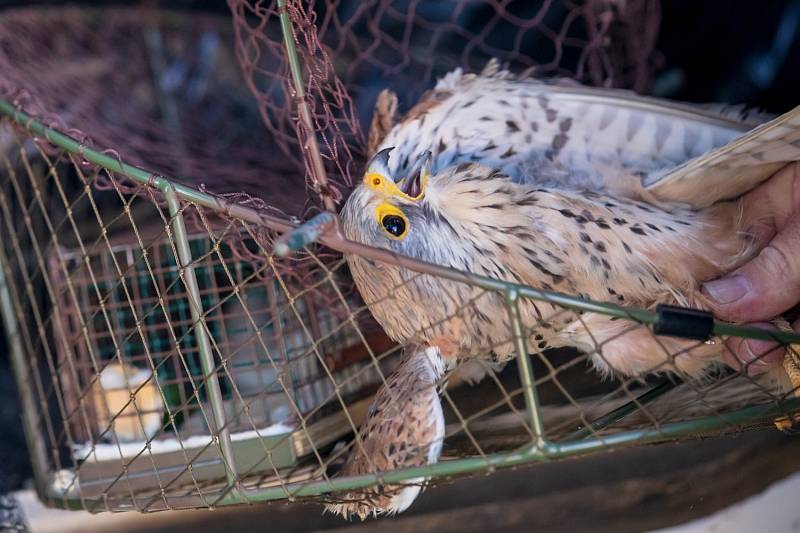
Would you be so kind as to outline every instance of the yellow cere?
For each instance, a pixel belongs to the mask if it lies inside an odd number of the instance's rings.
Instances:
[[[388,197],[394,196],[403,198],[410,201],[418,201],[423,198],[425,189],[427,182],[427,173],[423,174],[421,182],[421,191],[420,195],[416,197],[412,197],[402,192],[398,186],[391,180],[377,173],[366,173],[363,184],[367,187]]]
[[[378,221],[384,229],[388,236],[394,239],[400,240],[404,238],[408,232],[409,222],[402,210],[395,206],[387,203],[381,203],[376,208],[375,214]],[[383,220],[389,217],[400,217],[404,223],[404,228],[401,234],[397,235],[393,234],[386,230],[386,226]]]

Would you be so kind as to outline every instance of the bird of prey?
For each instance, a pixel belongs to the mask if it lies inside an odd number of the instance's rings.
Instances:
[[[647,309],[661,303],[708,309],[700,284],[739,267],[760,250],[746,229],[766,214],[762,205],[745,205],[737,198],[791,161],[800,160],[800,108],[758,127],[767,117],[731,107],[683,105],[613,90],[589,89],[572,83],[539,81],[511,74],[492,61],[481,74],[449,73],[401,119],[397,120],[397,98],[387,90],[379,96],[369,138],[372,156],[362,180],[341,211],[344,234],[351,240],[459,270],[542,289]],[[341,473],[357,475],[437,462],[445,427],[436,387],[445,372],[464,360],[502,361],[515,354],[505,297],[478,288],[353,255],[347,258],[355,283],[376,319],[393,339],[407,347],[405,361],[379,392]],[[696,378],[722,358],[722,345],[655,336],[649,329],[590,312],[580,315],[542,301],[519,301],[528,346],[539,349],[569,345],[589,354],[594,367],[604,374],[631,376],[670,372]],[[349,494],[328,510],[358,517],[404,511],[421,490],[423,481]]]

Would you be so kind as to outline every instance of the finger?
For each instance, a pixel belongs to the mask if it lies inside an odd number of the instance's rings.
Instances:
[[[796,295],[780,291],[783,297],[778,300],[763,298],[752,307],[752,300],[758,300],[762,295],[761,286],[769,284],[768,280],[760,279],[769,268],[764,268],[764,264],[773,261],[772,256],[778,256],[778,263],[772,264],[773,268],[786,270],[782,256],[783,249],[763,249],[760,259],[761,265],[746,265],[732,275],[705,284],[703,289],[713,310],[722,318],[743,322],[771,318],[784,311],[797,301],[786,303]],[[790,235],[795,229],[790,227],[800,215],[800,161],[785,166],[766,182],[740,199],[751,221],[747,229],[760,247],[773,239],[778,231],[788,231]],[[734,276],[744,271],[758,278],[754,284],[751,278]],[[773,292],[777,292],[777,280],[773,280]],[[798,245],[789,243],[788,249]],[[792,253],[792,257],[798,254]]]
[[[762,242],[758,237],[770,237],[785,227],[790,221],[795,213],[800,212],[800,161],[785,166],[777,172],[764,183],[742,197],[741,202],[753,223],[750,228],[746,228],[749,233],[754,233],[757,241]]]
[[[778,342],[734,337],[728,339],[724,346],[723,357],[726,364],[735,369],[750,375],[762,374],[783,360],[785,351],[785,347]],[[756,323],[749,325],[768,330],[776,330],[773,325],[766,323]]]
[[[761,250],[758,256],[726,277],[703,284],[703,292],[708,298],[713,311],[718,317],[728,320],[740,322],[750,322],[770,319],[791,308],[800,300],[800,211],[789,220],[771,242]]]

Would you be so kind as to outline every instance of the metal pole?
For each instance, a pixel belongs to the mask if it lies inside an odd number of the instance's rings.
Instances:
[[[201,297],[192,260],[188,237],[179,202],[175,189],[169,185],[161,189],[166,199],[172,222],[180,272],[186,286],[195,333],[209,401],[212,406],[214,433],[218,436],[222,461],[225,465],[228,484],[238,493],[238,475],[230,432],[227,425],[222,394],[211,345],[203,317]]]
[[[639,410],[640,405],[645,405],[656,399],[677,386],[676,383],[670,380],[666,380],[632,400],[591,422],[586,426],[570,434],[563,441],[575,441],[587,438],[596,432],[600,431],[613,424],[622,420],[629,415]]]
[[[800,409],[800,399],[792,398],[779,405],[767,404],[752,406],[718,416],[683,422],[670,423],[658,428],[631,430],[612,435],[582,440],[547,444],[543,451],[539,446],[511,452],[441,462],[431,465],[398,469],[382,473],[323,480],[298,481],[271,487],[249,489],[246,494],[250,502],[286,499],[287,491],[295,498],[327,494],[332,490],[343,491],[367,488],[378,483],[392,484],[418,478],[453,476],[485,471],[488,466],[498,468],[583,455],[603,451],[610,447],[659,442],[689,435],[697,436],[727,428],[737,424],[746,424]],[[185,508],[205,505],[198,496],[175,496],[169,499],[174,506]],[[106,496],[103,503],[118,508],[131,505],[131,497]],[[76,509],[83,508],[79,500],[60,500],[53,503],[60,507]],[[226,495],[216,505],[229,505],[242,503],[235,495]]]
[[[326,210],[336,212],[336,207],[329,193],[327,176],[317,140],[310,110],[307,103],[301,66],[294,40],[294,34],[291,20],[288,14],[286,0],[278,0],[277,3],[284,44],[286,50],[289,69],[292,77],[292,84],[295,94],[295,100],[297,105],[299,118],[307,132],[306,146],[301,146],[304,152],[310,156],[315,190],[320,194]]]
[[[534,383],[533,371],[527,350],[525,337],[523,330],[519,308],[519,291],[513,288],[506,291],[506,297],[515,345],[523,394],[530,419],[535,446],[544,452],[547,443],[544,437],[544,432],[537,392]]]
[[[49,483],[47,473],[49,464],[46,444],[41,430],[36,421],[36,415],[47,416],[47,413],[40,413],[33,395],[32,385],[33,381],[29,373],[24,350],[21,343],[19,326],[12,302],[10,291],[6,276],[6,269],[9,264],[4,252],[0,248],[0,310],[7,335],[11,361],[21,401],[21,416],[28,449],[31,457],[35,488],[39,498],[43,501],[49,501],[47,487]]]
[[[543,450],[536,446],[517,451],[448,461],[426,466],[406,468],[375,474],[337,478],[327,481],[318,480],[298,482],[280,486],[249,490],[248,497],[253,501],[273,500],[285,498],[287,489],[294,497],[310,496],[328,493],[332,490],[354,490],[371,486],[379,482],[391,484],[417,478],[453,476],[485,471],[487,466],[506,467],[520,464],[546,461],[589,454],[606,450],[610,447],[659,442],[689,435],[697,436],[707,432],[713,432],[739,424],[744,424],[800,409],[800,399],[792,398],[778,406],[771,404],[752,406],[718,416],[689,421],[666,424],[659,428],[636,429],[602,437],[559,443],[548,442]],[[226,504],[224,499],[219,505]]]
[[[397,254],[387,249],[372,247],[348,240],[335,228],[320,236],[319,242],[345,254],[353,254],[418,272],[477,286],[487,290],[504,291],[512,288],[518,290],[521,296],[585,312],[593,312],[646,324],[654,323],[657,317],[656,313],[648,310],[622,307],[611,303],[586,300],[559,293],[502,281],[485,276],[481,276]],[[35,134],[43,137],[52,144],[113,172],[122,174],[141,184],[151,184],[161,190],[168,186],[174,188],[178,197],[232,217],[280,232],[296,230],[299,226],[283,218],[262,212],[215,197],[188,186],[172,182],[166,178],[125,163],[116,158],[86,147],[74,139],[44,124],[16,108],[6,100],[0,99],[0,112]],[[715,320],[713,335],[718,336],[733,336],[763,340],[777,341],[784,344],[800,344],[800,334],[780,331],[771,331],[751,326],[731,324]]]

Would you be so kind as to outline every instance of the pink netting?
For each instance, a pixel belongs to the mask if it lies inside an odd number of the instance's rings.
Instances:
[[[323,195],[328,194],[337,202],[353,183],[353,177],[365,155],[365,127],[378,91],[389,86],[400,95],[402,105],[410,107],[426,89],[430,89],[436,78],[457,67],[479,71],[492,56],[508,63],[513,70],[534,69],[537,75],[568,75],[589,84],[632,88],[641,92],[647,89],[654,68],[653,55],[659,20],[658,2],[646,0],[628,2],[613,0],[519,2],[469,1],[442,3],[326,0],[322,2],[290,2],[285,9],[293,28],[293,36],[305,78],[303,103],[309,107],[309,120],[304,120],[302,108],[291,132],[291,116],[286,116],[285,94],[298,97],[288,82],[287,68],[270,69],[270,65],[280,65],[284,52],[278,33],[269,31],[281,14],[277,5],[243,0],[230,0],[237,40],[237,54],[249,87],[258,102],[262,117],[285,154],[304,154],[304,166],[310,188]],[[319,144],[325,167],[315,164],[312,143]],[[332,186],[321,189],[325,172]]]
[[[340,205],[365,159],[365,132],[377,92],[389,86],[400,95],[401,107],[409,108],[436,78],[454,68],[478,69],[495,56],[517,71],[532,67],[539,76],[568,75],[588,84],[647,90],[654,70],[654,48],[659,19],[659,3],[655,0],[548,0],[528,2],[462,0],[448,3],[329,0],[310,2],[289,1],[286,10],[303,80],[301,97],[292,84],[277,2],[228,0],[232,19],[203,14],[147,9],[7,9],[0,24],[0,91],[20,108],[101,148],[113,149],[127,161],[218,193],[248,192],[264,199],[267,205],[304,218],[327,198]],[[312,192],[306,193],[301,175]]]

